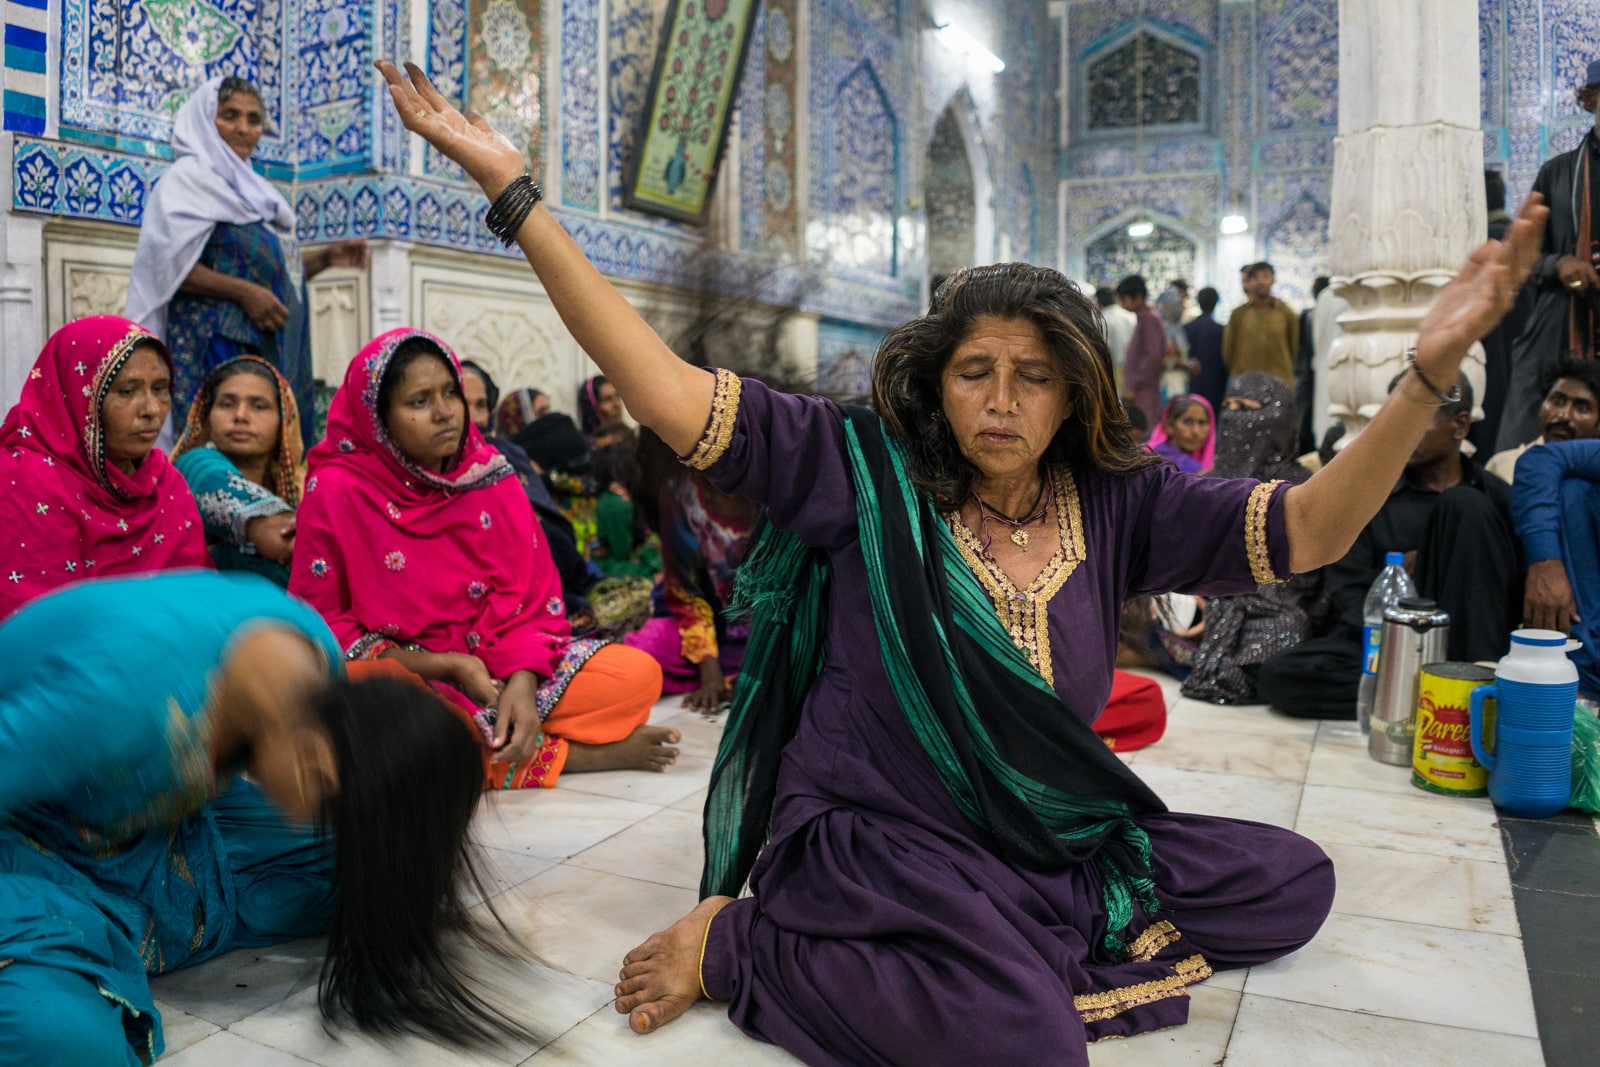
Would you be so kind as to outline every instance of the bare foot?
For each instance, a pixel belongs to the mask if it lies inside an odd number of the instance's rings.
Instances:
[[[678,730],[660,726],[640,725],[627,739],[609,744],[593,745],[569,742],[569,752],[563,772],[572,773],[635,769],[659,773],[675,762],[679,752],[674,746],[682,739]]]
[[[678,1017],[703,995],[700,976],[700,954],[711,919],[734,898],[723,896],[709,897],[668,929],[653,935],[626,955],[615,991],[617,1013],[629,1015],[630,1028],[640,1034],[651,1033]]]

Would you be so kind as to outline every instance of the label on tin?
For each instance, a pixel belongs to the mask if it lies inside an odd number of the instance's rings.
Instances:
[[[1375,677],[1378,671],[1378,663],[1381,646],[1382,630],[1381,626],[1368,625],[1363,627],[1363,674]]]
[[[1477,761],[1472,749],[1469,705],[1472,691],[1491,680],[1485,677],[1472,677],[1473,672],[1455,669],[1458,665],[1441,663],[1437,673],[1425,668],[1419,679],[1419,699],[1413,754],[1413,784],[1428,791],[1461,796],[1483,796],[1487,790],[1487,772]]]

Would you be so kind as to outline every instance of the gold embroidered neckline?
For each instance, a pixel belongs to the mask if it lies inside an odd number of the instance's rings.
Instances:
[[[983,554],[981,543],[961,519],[958,510],[945,516],[963,558],[988,594],[1002,622],[1018,648],[1026,653],[1047,684],[1054,684],[1048,636],[1048,608],[1051,600],[1085,557],[1080,504],[1071,470],[1059,465],[1050,471],[1055,490],[1058,548],[1040,572],[1025,588],[1019,588],[999,566]]]

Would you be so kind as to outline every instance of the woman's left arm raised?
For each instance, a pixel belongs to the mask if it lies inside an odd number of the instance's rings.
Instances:
[[[1491,331],[1510,308],[1539,255],[1542,234],[1549,212],[1536,193],[1524,202],[1504,241],[1488,241],[1475,250],[1456,277],[1439,292],[1420,326],[1415,351],[1416,367],[1402,379],[1373,420],[1336,458],[1306,482],[1287,491],[1284,507],[1292,571],[1302,574],[1340,559],[1384,503],[1432,419],[1438,403],[1428,383],[1448,391],[1458,380],[1461,364],[1472,344]]]

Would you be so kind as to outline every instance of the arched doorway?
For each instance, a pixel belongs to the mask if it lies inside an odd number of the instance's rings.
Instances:
[[[926,201],[929,273],[933,282],[963,267],[974,265],[976,248],[976,194],[973,169],[955,109],[952,104],[946,108],[937,121],[929,147],[926,175]]]
[[[1195,243],[1185,235],[1158,222],[1148,235],[1136,238],[1128,235],[1128,224],[1124,222],[1090,242],[1085,249],[1085,281],[1098,286],[1115,286],[1122,278],[1136,274],[1144,277],[1153,297],[1174,280],[1181,278],[1192,282],[1196,278],[1198,258]]]

